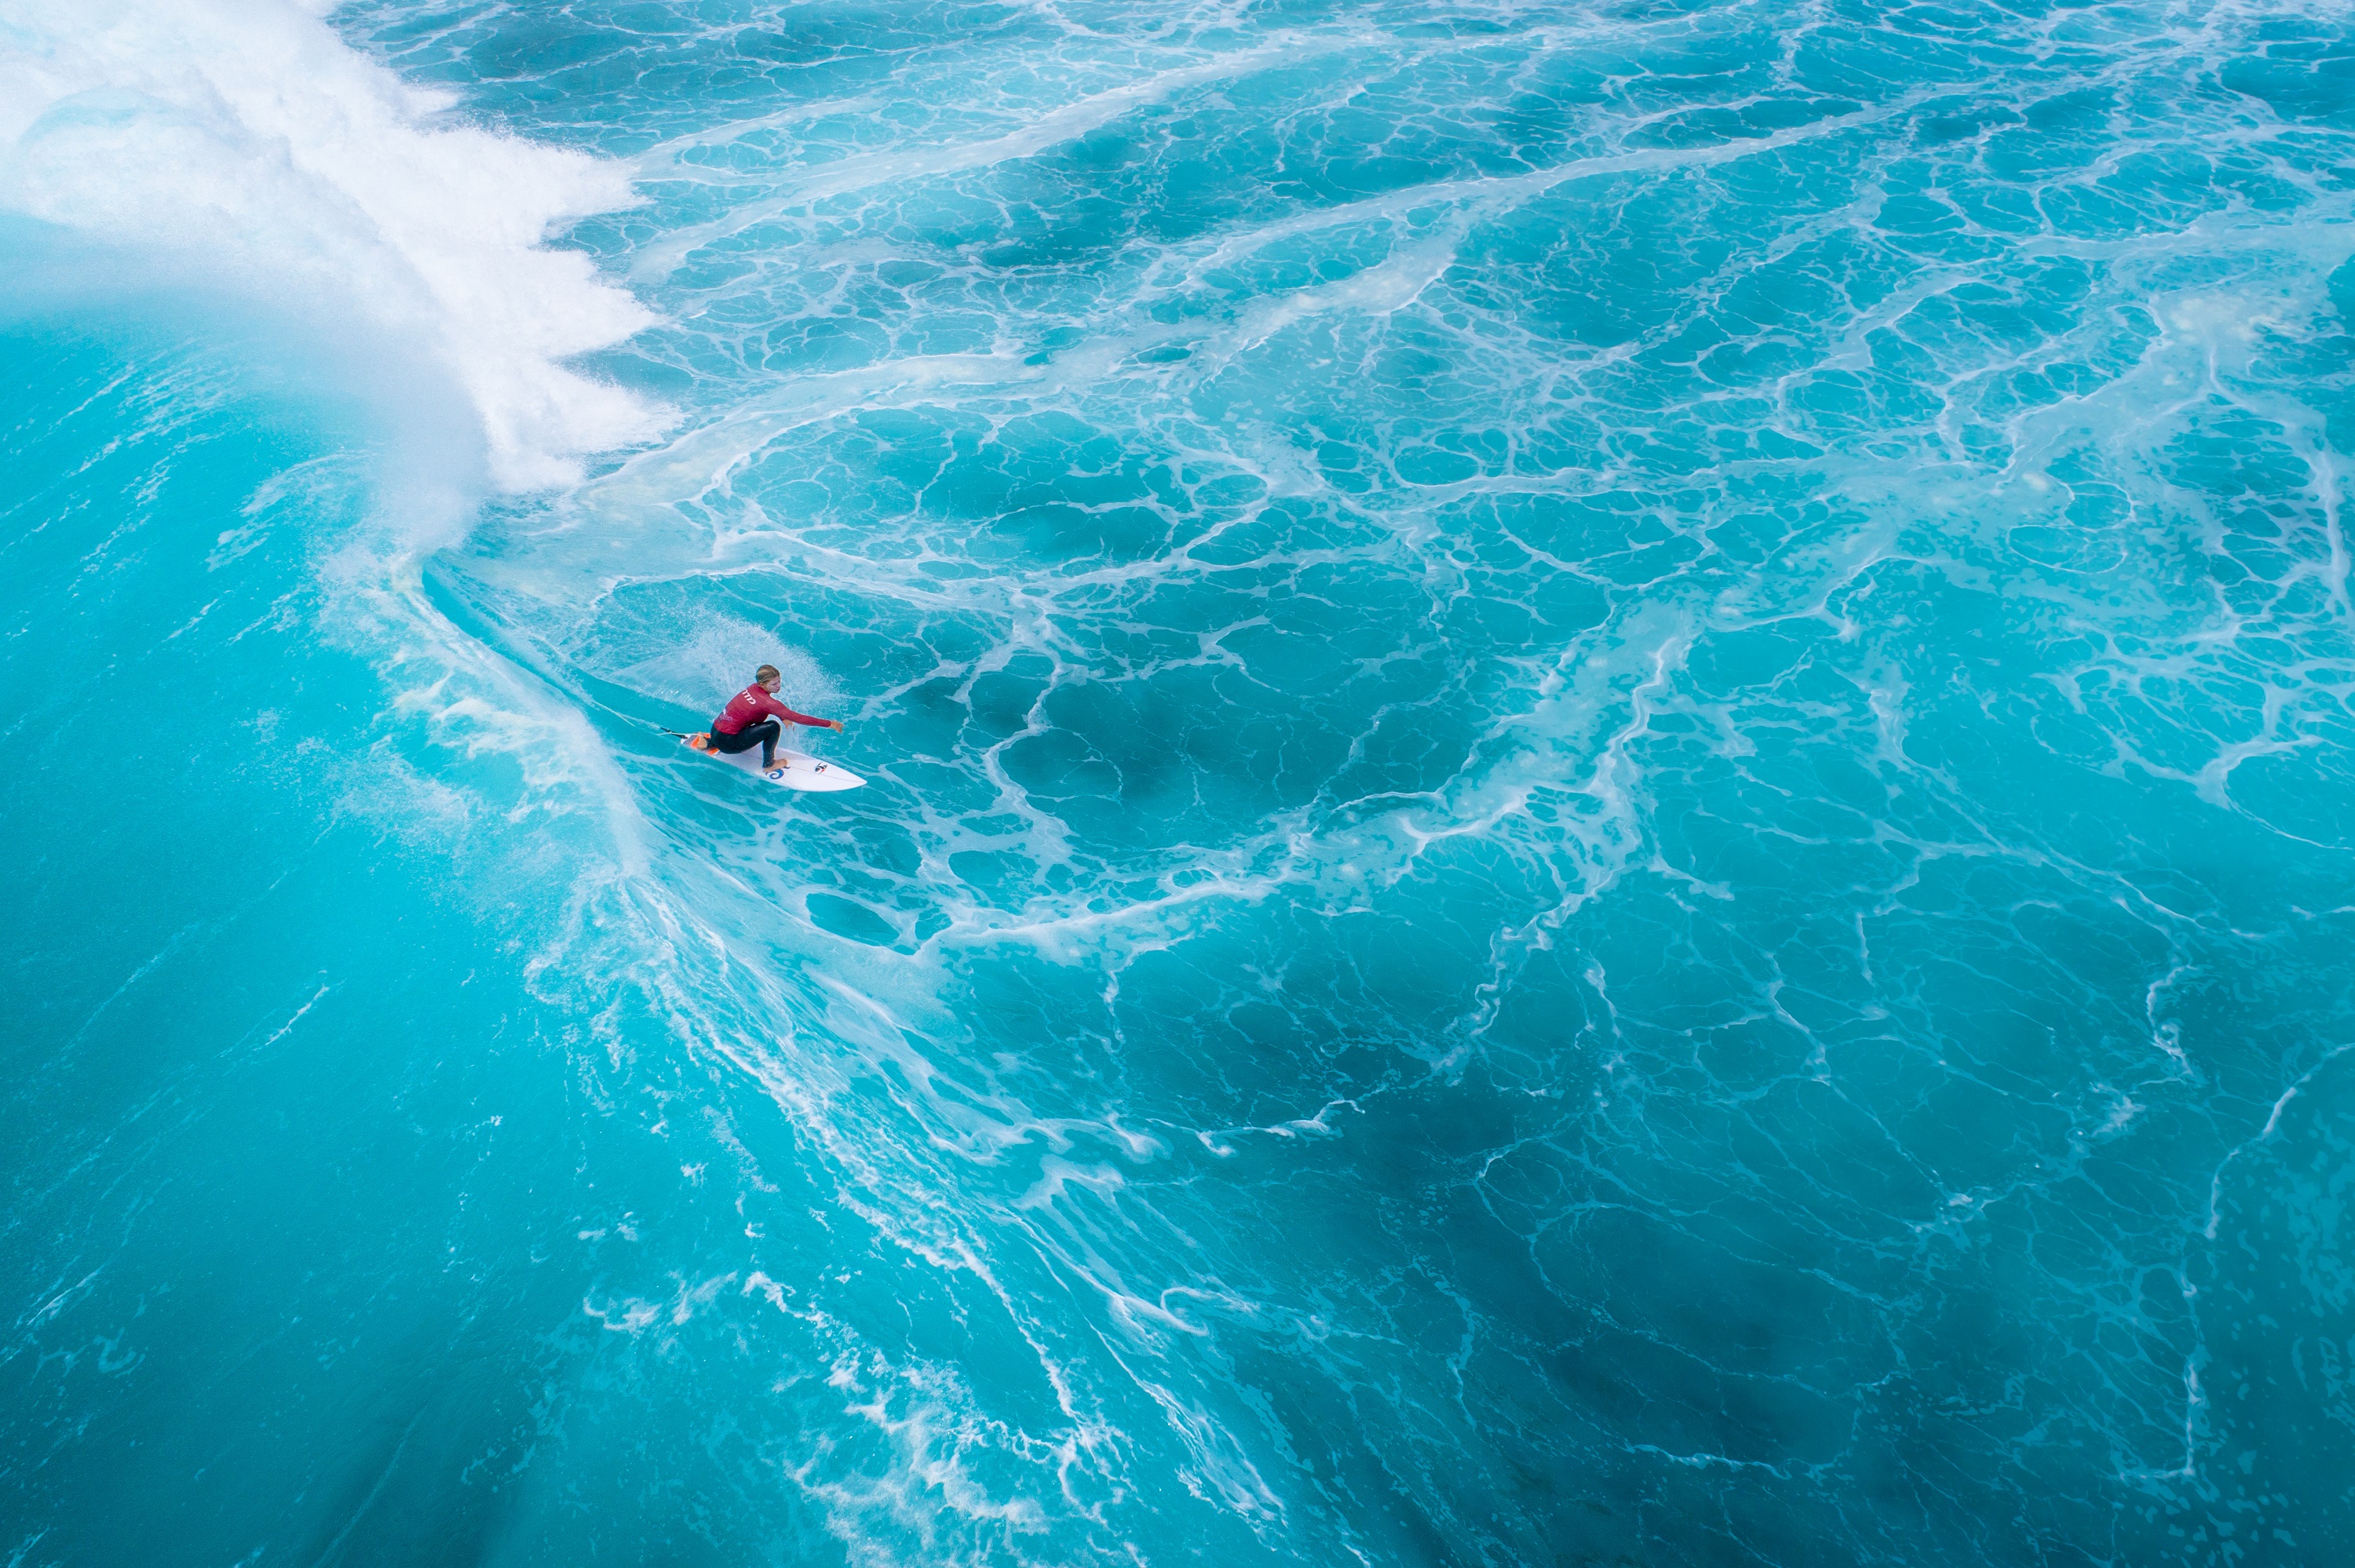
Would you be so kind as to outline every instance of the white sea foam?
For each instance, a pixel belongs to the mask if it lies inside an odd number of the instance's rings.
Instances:
[[[0,207],[165,260],[173,273],[236,289],[314,316],[339,345],[366,357],[392,353],[456,382],[477,416],[487,477],[499,487],[517,491],[572,481],[583,455],[644,440],[663,427],[661,412],[626,391],[566,366],[567,358],[622,342],[655,319],[629,292],[600,280],[588,258],[542,244],[563,223],[633,202],[627,175],[613,163],[447,121],[448,99],[414,89],[343,44],[312,10],[280,0],[28,0],[0,28]],[[364,380],[400,373],[377,360]]]

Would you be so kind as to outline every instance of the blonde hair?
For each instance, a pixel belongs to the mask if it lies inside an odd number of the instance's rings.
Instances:
[[[764,663],[757,668],[755,678],[757,683],[773,679],[782,680],[781,672],[773,665]]]

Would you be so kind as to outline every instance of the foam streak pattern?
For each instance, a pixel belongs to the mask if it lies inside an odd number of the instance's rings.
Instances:
[[[0,37],[44,114],[6,124],[0,260],[21,281],[0,524],[5,718],[13,1111],[0,1441],[12,1563],[104,1561],[130,1495],[149,1552],[229,1562],[2292,1563],[2355,1552],[2355,1286],[2345,1198],[2355,1175],[2355,661],[2346,482],[2355,448],[2355,24],[2333,4],[1430,5],[354,0],[329,12],[129,5]],[[767,659],[867,789],[784,801],[668,744]],[[146,878],[137,810],[87,792],[76,726],[143,672],[171,671],[177,718],[135,756],[173,788],[174,857]],[[264,91],[271,59],[304,61],[317,93]]]

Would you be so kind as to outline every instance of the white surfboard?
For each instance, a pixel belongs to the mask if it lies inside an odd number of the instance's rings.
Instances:
[[[710,758],[730,765],[770,783],[804,792],[833,792],[859,788],[866,780],[859,775],[802,752],[781,747],[776,750],[774,766],[765,770],[760,767],[760,747],[731,755],[707,750],[705,734],[684,736],[683,745]]]

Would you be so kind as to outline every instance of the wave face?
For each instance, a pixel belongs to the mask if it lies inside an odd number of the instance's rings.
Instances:
[[[2355,469],[2355,29],[2337,5],[1554,5],[719,4],[31,0],[0,27],[0,1000],[8,1080],[0,1531],[8,1563],[2313,1563],[2355,1551],[2355,735],[2346,472]],[[787,800],[671,748],[765,659],[868,789]]]

